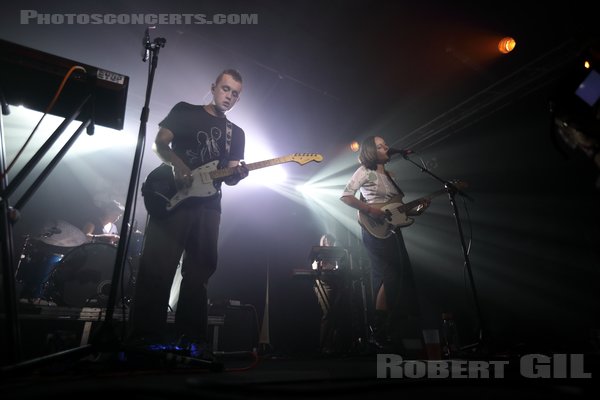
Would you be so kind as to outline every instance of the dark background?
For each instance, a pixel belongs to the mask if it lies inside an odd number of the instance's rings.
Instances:
[[[3,5],[0,26],[1,39],[130,76],[124,130],[84,135],[24,208],[15,229],[16,247],[47,218],[60,218],[80,228],[101,198],[125,202],[149,68],[140,58],[144,25],[67,25],[20,24],[20,10],[33,9],[41,13],[258,13],[257,25],[159,25],[150,35],[168,39],[160,55],[153,89],[142,178],[160,163],[150,149],[158,123],[178,100],[207,103],[211,82],[223,68],[238,68],[244,77],[243,97],[229,117],[247,131],[247,162],[298,152],[322,153],[322,164],[284,165],[289,183],[271,183],[269,174],[224,190],[219,269],[210,282],[210,298],[216,301],[234,299],[255,306],[260,322],[264,310],[267,270],[270,277],[270,337],[274,350],[299,353],[317,347],[319,309],[309,282],[292,278],[293,268],[309,268],[308,253],[324,231],[334,232],[340,245],[351,249],[356,264],[367,266],[352,210],[336,200],[358,163],[348,144],[372,134],[382,135],[392,147],[415,149],[414,161],[423,162],[439,177],[466,181],[472,201],[458,201],[482,313],[490,329],[490,336],[501,348],[548,347],[571,350],[589,346],[591,333],[599,327],[599,249],[598,168],[580,152],[567,147],[553,129],[550,99],[562,105],[572,101],[574,86],[563,86],[597,36],[591,11],[577,1],[555,8],[516,1],[497,6],[456,2],[327,1],[123,2],[111,0],[96,4],[89,2],[22,2]],[[416,276],[426,327],[438,327],[442,311],[454,311],[464,345],[476,340],[477,318],[452,209],[444,195],[404,233]],[[439,190],[440,184],[400,157],[389,164],[409,200]],[[16,111],[3,122],[9,161],[37,121],[18,117]],[[293,188],[304,182],[323,184],[313,201],[302,197]],[[499,55],[496,41],[508,35],[518,40],[514,53]],[[146,215],[139,195],[134,223],[143,232]]]

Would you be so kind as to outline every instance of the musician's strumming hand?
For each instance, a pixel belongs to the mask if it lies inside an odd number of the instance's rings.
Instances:
[[[382,221],[386,219],[387,215],[385,211],[380,208],[372,206],[368,207],[367,215],[372,218]]]
[[[177,162],[172,162],[172,165],[175,182],[178,190],[191,187],[193,180],[192,174],[190,168],[181,161]]]

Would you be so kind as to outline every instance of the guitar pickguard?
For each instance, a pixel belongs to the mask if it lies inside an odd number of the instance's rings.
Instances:
[[[167,211],[169,211],[178,205],[182,201],[190,197],[209,197],[215,195],[218,191],[213,181],[210,177],[210,172],[216,170],[218,165],[218,161],[213,161],[197,168],[192,171],[192,176],[193,180],[190,188],[183,189],[178,192],[167,202],[166,207]]]

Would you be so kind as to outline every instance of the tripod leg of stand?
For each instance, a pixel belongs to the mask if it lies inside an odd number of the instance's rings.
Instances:
[[[87,345],[75,348],[30,360],[4,367],[0,371],[4,374],[13,374],[26,372],[30,372],[40,367],[52,365],[62,360],[69,360],[75,357],[80,358],[92,353],[92,345]]]

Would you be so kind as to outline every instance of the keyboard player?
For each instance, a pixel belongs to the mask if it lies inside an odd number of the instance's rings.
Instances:
[[[322,311],[320,330],[320,352],[325,355],[342,354],[348,351],[352,340],[351,328],[349,288],[350,284],[347,271],[343,271],[343,265],[346,254],[345,250],[335,246],[335,237],[327,232],[320,239],[320,247],[313,247],[311,252],[312,266],[315,275],[315,279],[313,288]],[[331,247],[331,251],[327,251],[329,247]]]

